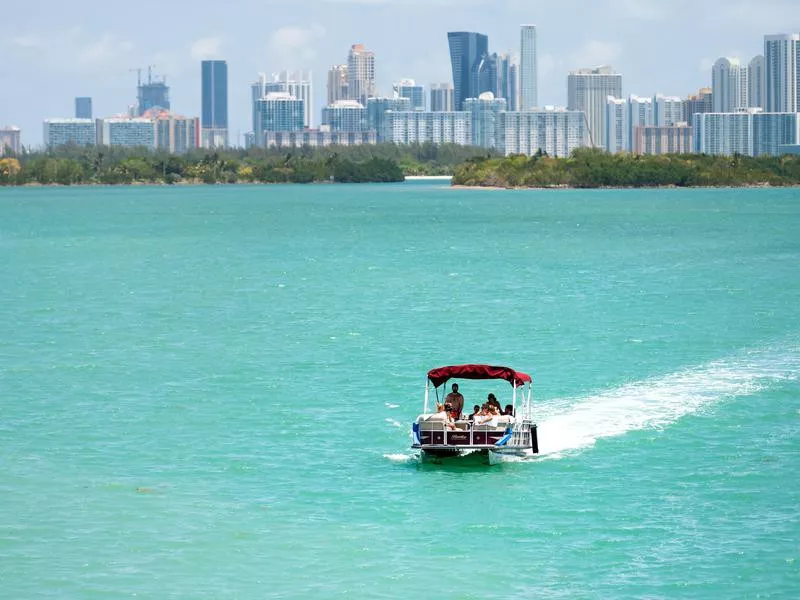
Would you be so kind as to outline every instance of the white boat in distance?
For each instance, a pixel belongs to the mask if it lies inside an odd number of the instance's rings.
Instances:
[[[421,450],[422,456],[445,457],[477,452],[488,453],[492,463],[507,456],[524,456],[538,453],[538,442],[537,427],[532,418],[531,409],[532,379],[529,375],[507,367],[478,364],[466,364],[440,367],[430,370],[427,375],[423,412],[412,425],[413,449]],[[494,380],[498,379],[507,381],[511,386],[512,415],[500,415],[480,424],[457,415],[455,419],[443,417],[441,412],[430,412],[430,393],[433,388],[436,400],[434,407],[444,404],[444,388],[439,400],[439,387],[444,385],[451,379]]]

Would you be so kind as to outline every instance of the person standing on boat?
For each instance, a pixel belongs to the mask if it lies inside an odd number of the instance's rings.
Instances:
[[[464,404],[464,396],[458,391],[459,387],[457,383],[453,383],[452,386],[452,391],[445,398],[443,403],[448,404],[452,407],[451,413],[452,417],[457,420],[460,419]]]

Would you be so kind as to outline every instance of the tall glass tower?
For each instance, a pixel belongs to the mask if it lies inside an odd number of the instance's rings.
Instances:
[[[448,32],[448,39],[453,77],[454,93],[454,108],[458,111],[463,110],[464,100],[468,98],[477,98],[480,93],[479,87],[480,79],[476,75],[481,66],[483,58],[488,55],[488,36],[479,33],[469,32]]]
[[[520,54],[521,58],[520,69],[520,80],[521,110],[526,111],[532,110],[538,106],[537,65],[536,32],[536,25],[521,25],[521,41]]]
[[[207,148],[228,146],[228,74],[226,61],[220,60],[206,60],[201,63],[202,86],[201,117],[201,140],[202,146]]]

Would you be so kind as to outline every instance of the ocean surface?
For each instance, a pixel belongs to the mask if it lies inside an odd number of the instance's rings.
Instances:
[[[506,191],[456,190],[429,182],[389,185],[72,188],[0,189],[0,598],[520,598],[798,598],[800,590],[800,190]],[[466,361],[507,365],[532,374],[542,455],[532,460],[492,466],[472,460],[420,463],[410,449],[409,425],[421,410],[427,370]],[[469,407],[493,391],[504,405],[511,389],[503,382],[464,382],[461,387]]]

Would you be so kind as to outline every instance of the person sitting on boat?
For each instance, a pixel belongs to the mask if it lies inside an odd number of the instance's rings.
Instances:
[[[460,419],[464,403],[464,396],[458,391],[459,387],[457,383],[452,384],[452,390],[444,399],[444,403],[451,405],[451,416],[455,419]]]
[[[507,404],[503,412],[504,415],[510,416],[514,416],[513,405],[509,404]]]
[[[502,408],[499,402],[493,393],[489,393],[487,399],[487,404],[496,408],[498,416],[502,412]]]
[[[468,420],[470,421],[474,421],[475,417],[480,414],[481,409],[480,405],[476,404],[473,409],[473,413],[468,416]]]
[[[446,409],[446,405],[438,404],[437,402],[436,409],[437,412],[427,417],[425,420],[429,422],[437,422],[435,421],[443,422],[448,429],[455,429],[455,426],[447,410]]]
[[[494,420],[496,419],[496,415],[492,411],[493,407],[488,404],[489,403],[484,403],[481,408],[480,412],[475,416],[474,421],[474,425],[493,425]]]

